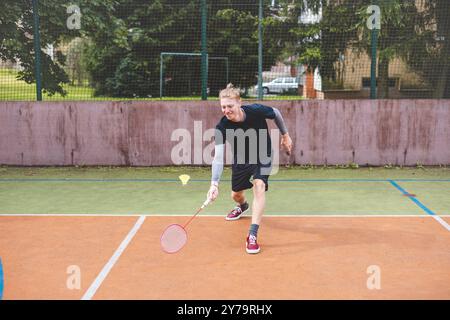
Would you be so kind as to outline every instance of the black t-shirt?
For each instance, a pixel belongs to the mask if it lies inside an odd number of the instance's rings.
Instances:
[[[275,119],[275,114],[273,108],[258,104],[254,104],[241,107],[245,114],[245,120],[242,122],[235,122],[228,120],[224,115],[216,127],[215,140],[216,145],[223,144],[226,140],[232,145],[234,165],[239,164],[268,164],[272,155],[271,148],[271,142],[266,119]]]

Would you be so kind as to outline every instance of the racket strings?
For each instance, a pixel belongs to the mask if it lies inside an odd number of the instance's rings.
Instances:
[[[186,244],[187,240],[187,234],[184,228],[180,225],[176,224],[172,224],[166,228],[161,237],[161,246],[164,251],[168,253],[174,253],[178,251]]]
[[[181,249],[185,245],[187,241],[187,236],[186,227],[200,212],[204,208],[209,204],[210,200],[206,200],[203,204],[191,218],[186,222],[184,226],[177,224],[173,224],[167,227],[163,233],[160,240],[163,251],[170,253],[175,253]]]

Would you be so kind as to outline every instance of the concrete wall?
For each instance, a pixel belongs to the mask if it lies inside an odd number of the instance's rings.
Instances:
[[[185,141],[192,148],[184,155],[194,164],[204,163],[198,152],[193,152],[195,147],[197,151],[209,146],[211,141],[202,141],[202,135],[207,129],[214,128],[221,115],[218,101],[198,102],[185,101],[169,102],[132,101],[127,102],[0,102],[0,164],[15,165],[132,165],[137,166],[172,165],[171,152],[180,141],[170,141],[174,129],[186,129],[191,135],[191,141]],[[295,145],[295,152],[291,160],[282,152],[280,157],[281,163],[312,164],[344,164],[353,162],[358,164],[383,165],[388,163],[402,165],[415,165],[419,163],[429,165],[450,164],[450,100],[325,100],[321,101],[267,101],[263,104],[279,108],[284,116]],[[196,132],[194,137],[194,121],[198,121]],[[273,122],[269,120],[269,128],[275,128]]]

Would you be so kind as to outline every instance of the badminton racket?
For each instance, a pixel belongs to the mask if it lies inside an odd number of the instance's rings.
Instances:
[[[176,224],[172,224],[168,226],[162,234],[160,241],[161,241],[161,247],[164,252],[169,253],[175,253],[182,249],[187,242],[187,233],[186,228],[195,217],[209,204],[211,200],[207,199],[203,204],[196,212],[184,225]]]

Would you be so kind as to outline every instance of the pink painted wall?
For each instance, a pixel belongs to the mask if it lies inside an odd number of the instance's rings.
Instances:
[[[170,154],[179,141],[170,141],[174,129],[185,129],[192,135],[190,164],[205,164],[198,152],[209,145],[210,141],[202,142],[201,138],[194,141],[194,121],[201,125],[195,136],[200,137],[207,129],[214,128],[221,115],[218,101],[199,102],[185,101],[162,102],[154,101],[108,102],[0,102],[0,164],[15,165],[133,165],[138,166],[173,165]],[[400,165],[415,165],[419,163],[426,165],[450,164],[450,100],[326,100],[322,101],[264,101],[266,105],[277,107],[282,112],[295,145],[294,154],[290,161],[299,164],[345,164],[353,162],[362,165],[382,165],[390,163]],[[280,156],[281,163],[285,163],[290,159],[282,152]],[[273,122],[269,120],[269,128],[275,128]]]

